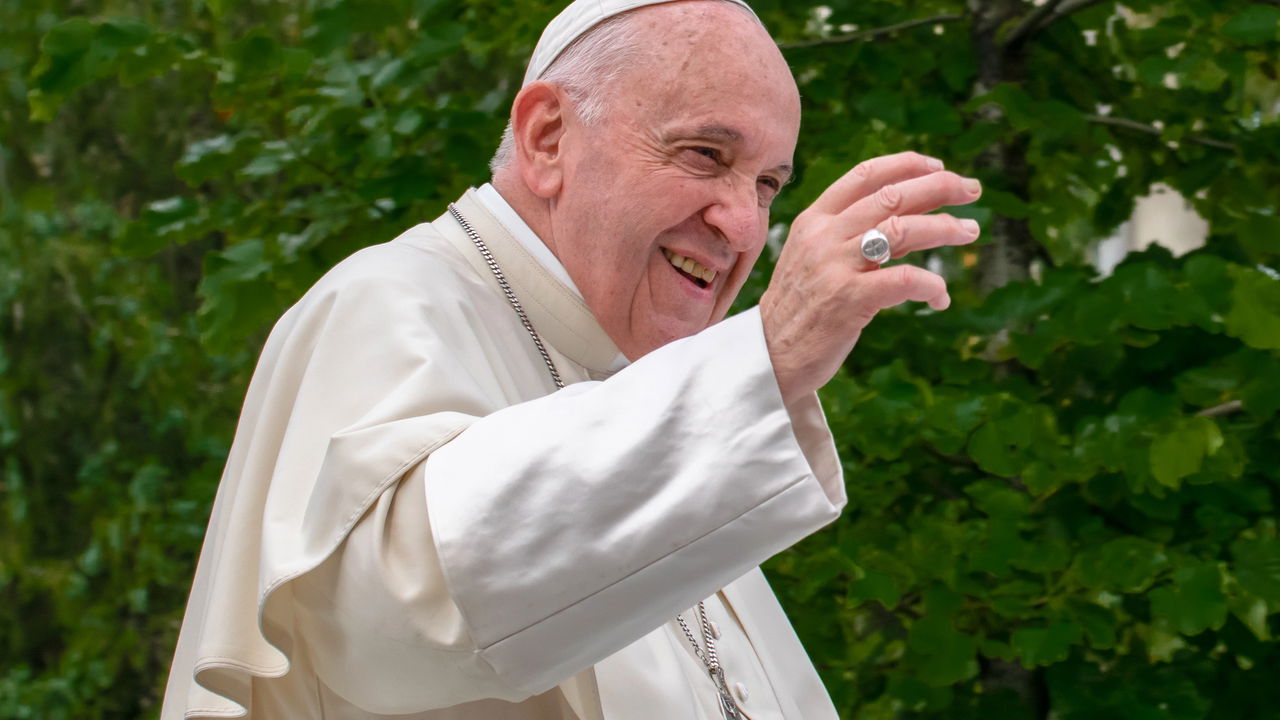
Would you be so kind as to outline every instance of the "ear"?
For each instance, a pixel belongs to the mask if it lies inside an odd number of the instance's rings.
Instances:
[[[559,194],[564,177],[565,141],[572,112],[568,99],[559,87],[545,82],[535,82],[521,89],[513,103],[512,120],[515,143],[515,153],[521,178],[530,191],[545,200]]]

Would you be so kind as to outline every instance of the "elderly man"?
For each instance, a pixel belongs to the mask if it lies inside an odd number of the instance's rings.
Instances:
[[[324,278],[277,324],[258,365],[210,523],[166,694],[163,718],[665,719],[836,717],[831,702],[757,567],[758,563],[836,518],[845,500],[840,466],[815,397],[878,310],[911,299],[942,309],[950,302],[942,278],[910,265],[878,268],[890,254],[974,240],[977,226],[931,210],[976,199],[979,186],[914,153],[881,158],[854,167],[797,220],[760,307],[720,322],[764,245],[771,201],[790,177],[801,106],[787,66],[754,14],[738,0],[577,0],[545,30],[515,103],[490,185],[468,192],[440,218],[347,259]]]

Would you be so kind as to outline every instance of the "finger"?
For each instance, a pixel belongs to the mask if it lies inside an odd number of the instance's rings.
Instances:
[[[969,244],[979,237],[980,227],[976,221],[969,219],[959,219],[951,215],[941,213],[928,215],[894,216],[879,224],[876,228],[888,238],[892,258],[900,258],[911,252],[945,246],[955,246]],[[853,240],[860,243],[861,235]]]
[[[868,320],[875,312],[909,301],[926,302],[935,310],[944,310],[951,304],[945,281],[941,276],[917,266],[904,264],[863,273],[858,276],[858,304],[865,308]]]
[[[811,207],[815,211],[833,215],[840,213],[854,203],[888,185],[943,170],[943,163],[939,160],[913,151],[873,158],[859,163],[825,190]]]
[[[909,179],[882,187],[871,195],[858,201],[839,214],[836,220],[837,225],[845,229],[848,237],[859,236],[868,228],[875,227],[894,216],[923,215],[943,206],[968,204],[981,197],[981,184],[976,179],[966,178],[951,172],[944,171]]]

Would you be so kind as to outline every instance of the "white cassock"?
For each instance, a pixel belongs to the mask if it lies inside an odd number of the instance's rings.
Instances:
[[[720,717],[716,688],[673,618],[704,597],[729,685],[752,720],[836,718],[830,698],[756,565],[835,519],[846,501],[840,465],[817,398],[784,408],[767,352],[758,310],[750,310],[651,353],[613,374],[619,354],[556,262],[490,186],[460,198],[458,208],[490,247],[568,386],[557,392],[540,355],[473,244],[449,214],[354,255],[328,273],[277,323],[259,360],[213,510],[166,691],[162,720],[190,717],[352,720],[391,717],[427,720],[710,720]]]

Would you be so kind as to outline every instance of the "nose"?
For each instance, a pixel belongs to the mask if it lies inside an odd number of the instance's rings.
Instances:
[[[703,212],[704,222],[720,231],[734,252],[747,252],[764,242],[768,210],[760,205],[755,179],[733,176],[726,179]]]

